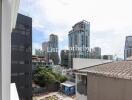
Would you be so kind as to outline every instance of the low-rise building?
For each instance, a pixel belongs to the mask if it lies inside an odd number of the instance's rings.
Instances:
[[[50,59],[48,62],[45,57],[39,56],[34,56],[36,55],[32,56],[32,67],[33,71],[38,65],[41,65],[47,67],[52,67],[54,64],[52,60]]]
[[[80,69],[79,69],[75,71],[76,75],[76,94],[77,100],[131,100],[132,96],[131,94],[132,92],[132,61],[116,61],[114,62],[110,62],[96,65],[87,67]]]

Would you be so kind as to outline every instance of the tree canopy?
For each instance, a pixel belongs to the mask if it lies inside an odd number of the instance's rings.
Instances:
[[[37,66],[37,67],[33,73],[33,81],[40,86],[43,87],[48,84],[61,83],[67,80],[67,78],[66,77],[59,74],[53,72],[51,68],[47,68],[42,66]]]

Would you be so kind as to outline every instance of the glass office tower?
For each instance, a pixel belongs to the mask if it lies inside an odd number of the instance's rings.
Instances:
[[[12,83],[16,83],[16,85],[18,92],[20,100],[32,100],[32,18],[31,18],[27,16],[21,15],[23,14],[18,14],[17,19],[16,26],[11,35],[11,81]]]

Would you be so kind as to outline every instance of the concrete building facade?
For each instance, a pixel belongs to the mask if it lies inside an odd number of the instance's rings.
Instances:
[[[77,23],[73,26],[71,31],[70,31],[68,35],[69,43],[69,67],[72,67],[73,62],[73,58],[89,58],[90,41],[90,22],[88,22],[84,20],[82,21],[81,21]]]
[[[53,61],[51,60],[47,61],[45,57],[35,55],[33,56],[32,57],[32,70],[35,70],[38,66],[51,67],[54,65]]]
[[[124,57],[125,60],[130,57],[132,56],[132,36],[127,36],[125,42]]]
[[[20,100],[32,100],[32,18],[29,17],[21,14],[18,14],[17,19],[16,26],[12,33],[11,38],[11,81],[12,83],[16,83],[16,88],[17,86],[18,93]]]

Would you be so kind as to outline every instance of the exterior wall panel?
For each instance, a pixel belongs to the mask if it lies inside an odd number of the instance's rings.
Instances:
[[[10,46],[11,40],[11,35],[10,37],[11,31],[11,24],[10,26],[11,22],[11,0],[2,0],[2,8],[1,12],[2,10],[1,14],[2,12],[1,19],[2,17],[1,22],[1,30],[0,34],[1,34],[0,40],[1,48],[0,47],[1,51],[0,49],[1,55],[1,66],[0,64],[1,70],[1,91],[2,89],[1,94],[0,100],[9,100],[10,98],[10,71],[11,67],[10,63],[11,59],[11,44]]]
[[[11,74],[10,76],[11,68],[11,34],[12,28],[14,28],[13,26],[15,25],[17,12],[19,4],[19,0],[0,0],[0,100],[10,100],[10,80]]]
[[[88,85],[87,83],[88,87],[87,86],[88,93],[87,91],[88,100],[131,100],[132,96],[132,81],[123,79],[112,78],[101,76],[88,74]]]

